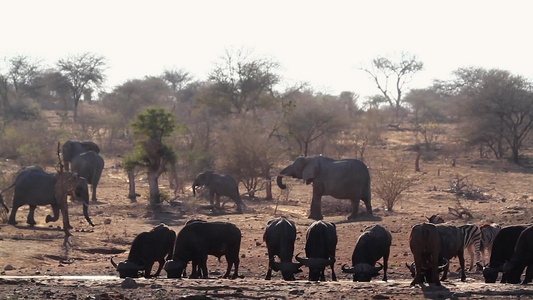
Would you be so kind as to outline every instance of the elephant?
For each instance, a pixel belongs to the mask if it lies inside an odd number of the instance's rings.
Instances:
[[[88,214],[89,198],[87,180],[79,176],[75,173],[69,172],[48,173],[39,167],[27,167],[19,171],[14,182],[7,188],[2,191],[3,192],[8,189],[14,187],[13,204],[8,223],[16,226],[16,213],[19,207],[27,204],[31,207],[27,219],[27,223],[31,226],[35,226],[34,213],[37,206],[52,205],[53,216],[47,215],[45,222],[51,222],[59,220],[59,211],[61,210],[63,218],[63,224],[65,232],[70,235],[68,231],[71,227],[69,222],[68,211],[67,194],[76,199],[80,198],[83,202],[83,213],[85,218],[90,225],[94,226]],[[0,203],[7,209],[4,202]]]
[[[290,176],[294,178],[302,179],[307,184],[313,183],[313,195],[310,210],[309,219],[320,220],[324,218],[321,212],[321,199],[323,195],[329,195],[338,199],[350,199],[352,202],[352,210],[347,220],[353,220],[357,218],[359,209],[359,201],[363,200],[367,209],[368,214],[372,215],[370,181],[370,174],[368,168],[362,161],[355,159],[334,160],[334,159],[322,156],[306,157],[301,156],[295,159],[293,163],[282,170],[277,177],[277,184],[282,189],[286,188],[282,181],[282,176]]]
[[[213,171],[205,171],[197,176],[192,185],[193,193],[196,196],[196,192],[195,188],[198,186],[204,186],[208,187],[209,191],[209,199],[212,206],[215,195],[216,197],[216,208],[220,210],[220,196],[224,196],[228,197],[233,200],[237,204],[237,213],[242,213],[244,204],[241,199],[239,193],[238,184],[232,176],[228,175],[214,173]]]
[[[71,163],[74,158],[84,152],[89,151],[93,151],[100,154],[100,148],[96,143],[89,141],[80,142],[78,141],[67,140],[62,146],[61,148],[64,166],[66,171],[70,171],[69,163]]]
[[[97,186],[101,177],[102,171],[104,167],[104,160],[98,153],[91,150],[80,154],[72,159],[72,171],[77,173],[80,176],[86,178],[87,183],[91,185],[92,192],[91,201],[97,201],[96,192]]]

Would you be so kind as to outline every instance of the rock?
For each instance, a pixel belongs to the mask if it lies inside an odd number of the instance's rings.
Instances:
[[[112,220],[109,218],[108,218],[104,220],[104,224],[108,225],[111,224]]]
[[[135,280],[129,277],[126,277],[124,281],[121,283],[121,287],[125,289],[134,289],[138,287],[138,285],[135,281]]]
[[[15,268],[11,265],[9,264],[5,266],[4,269],[4,270],[8,271],[15,270]]]

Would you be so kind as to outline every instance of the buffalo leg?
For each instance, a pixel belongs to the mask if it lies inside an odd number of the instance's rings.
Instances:
[[[319,220],[323,220],[323,216],[321,212],[321,199],[322,195],[318,193],[314,192],[311,204],[310,211],[309,219]]]
[[[522,284],[526,284],[530,283],[533,279],[533,264],[531,264],[527,266],[527,268],[524,280],[523,280]]]
[[[266,280],[271,280],[272,272],[272,270],[269,262],[267,273],[265,279]]]
[[[464,282],[466,281],[465,266],[464,251],[460,251],[458,255],[459,260],[461,269],[461,281]]]
[[[231,279],[235,279],[238,278],[238,273],[239,261],[238,254],[236,258],[231,261],[233,261],[232,264],[228,264],[228,270],[227,272],[229,277],[229,273],[231,269],[231,265],[233,264],[234,268],[234,272],[231,278]]]
[[[159,276],[162,269],[164,265],[165,261],[165,260],[166,259],[162,258],[158,260],[159,265],[157,270],[155,274],[154,275],[155,277]]]
[[[30,206],[29,212],[27,218],[27,224],[29,224],[32,228],[36,223],[34,219],[34,212],[36,208],[36,205],[30,205],[29,208]]]
[[[332,281],[337,281],[337,279],[334,269],[334,264],[333,262],[330,266],[331,270]]]
[[[383,259],[383,270],[384,272],[383,281],[387,281],[388,262],[390,251],[386,251],[388,252],[384,254]]]
[[[200,278],[207,279],[208,277],[207,260],[207,255],[205,255],[200,261],[198,265],[198,267],[201,271],[202,273],[202,277]]]

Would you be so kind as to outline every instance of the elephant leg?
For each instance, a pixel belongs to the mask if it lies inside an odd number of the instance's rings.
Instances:
[[[8,222],[8,224],[15,225],[17,224],[16,219],[16,214],[18,209],[21,205],[16,204],[15,200],[14,202],[13,200],[13,207],[12,207],[10,216]]]
[[[91,186],[92,191],[91,200],[95,202],[97,201],[96,193],[97,183],[92,182],[94,183],[92,184],[91,185]]]
[[[243,213],[243,203],[238,194],[236,198],[235,196],[233,199],[237,206],[237,213]]]
[[[319,220],[323,220],[323,216],[321,212],[321,199],[322,195],[317,193],[313,193],[313,196],[311,204],[309,219]]]
[[[220,204],[220,195],[218,194],[216,194],[216,200],[215,207],[220,210],[221,209]]]
[[[357,198],[357,200],[352,199],[350,200],[352,203],[352,211],[350,215],[348,216],[348,220],[353,220],[357,219],[359,210],[359,202],[360,202]]]
[[[209,195],[210,204],[213,208],[214,202],[215,192],[210,190]]]
[[[36,205],[29,205],[30,208],[29,211],[27,218],[27,225],[28,223],[30,227],[32,227],[36,225],[36,223],[34,219],[34,212],[36,208]]]
[[[373,215],[373,212],[371,202],[370,200],[363,200],[365,204],[367,211],[367,212],[369,215]]]

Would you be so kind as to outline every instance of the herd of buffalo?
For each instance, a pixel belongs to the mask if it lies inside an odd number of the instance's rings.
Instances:
[[[277,179],[278,186],[283,189],[282,177],[286,176],[301,179],[307,184],[313,184],[313,195],[309,217],[315,220],[306,231],[305,257],[294,256],[294,247],[297,231],[294,222],[284,217],[274,218],[267,223],[263,238],[268,250],[268,267],[265,279],[270,280],[273,272],[280,272],[284,280],[295,280],[294,274],[302,271],[303,265],[309,269],[308,280],[313,281],[325,281],[325,269],[331,267],[331,280],[337,281],[335,271],[337,236],[336,225],[322,220],[321,197],[325,195],[352,200],[352,212],[348,219],[355,219],[358,215],[359,201],[364,201],[368,214],[372,214],[369,171],[365,164],[355,159],[335,160],[317,155],[316,157],[300,157],[280,172]],[[407,266],[413,278],[411,285],[425,283],[439,285],[447,278],[450,259],[457,257],[459,261],[461,281],[466,281],[464,250],[470,253],[470,269],[473,268],[475,252],[477,268],[482,268],[485,282],[494,283],[502,272],[501,283],[530,283],[533,278],[533,226],[525,225],[501,226],[497,224],[486,224],[480,227],[472,224],[457,226],[447,223],[437,215],[433,215],[425,222],[413,226],[409,238],[409,245],[415,261]],[[143,271],[145,277],[150,277],[154,262],[160,263],[154,276],[159,276],[164,268],[168,278],[179,278],[187,276],[186,266],[191,262],[190,278],[207,278],[209,274],[207,267],[208,254],[220,259],[223,255],[227,262],[227,270],[223,278],[239,278],[241,231],[236,225],[226,222],[210,222],[194,219],[187,222],[178,234],[163,223],[155,227],[151,231],[138,234],[133,241],[127,260],[116,263],[110,259],[121,278],[139,276]],[[57,173],[48,173],[39,167],[25,167],[18,173],[14,183],[4,190],[14,187],[13,205],[8,222],[14,225],[17,209],[23,205],[31,206],[26,222],[32,226],[36,224],[33,216],[36,206],[51,205],[54,216],[46,216],[46,222],[57,220],[61,210],[67,243],[70,227],[66,197],[70,196],[84,201],[83,212],[87,221],[94,226],[88,215],[89,195],[88,183],[92,189],[92,200],[96,202],[96,189],[105,163],[99,154],[99,147],[93,142],[68,141],[61,147],[63,160]],[[357,240],[352,257],[352,267],[342,265],[342,272],[353,274],[353,281],[370,281],[383,270],[382,281],[387,281],[388,262],[393,235],[385,228],[377,224],[366,228]],[[237,212],[242,213],[245,206],[240,198],[237,183],[231,176],[218,174],[208,171],[197,176],[192,185],[193,193],[198,185],[207,187],[211,204],[218,209],[220,196],[229,197],[237,204]],[[484,254],[486,249],[490,255],[490,261],[485,265]],[[0,191],[0,204],[10,211],[3,201]],[[525,277],[521,282],[522,273],[527,266]]]
[[[478,262],[478,266],[483,268],[483,275],[487,283],[495,283],[499,274],[503,273],[501,283],[529,283],[533,278],[533,226],[525,225],[516,225],[504,227],[494,224],[482,225],[483,232],[475,224],[464,227],[439,222],[440,217],[432,216],[427,222],[412,226],[409,242],[414,261],[411,265],[407,265],[413,278],[411,285],[425,283],[439,285],[447,278],[450,258],[458,257],[461,269],[461,280],[466,281],[464,255],[465,245],[472,246],[479,251],[481,245],[490,252],[490,262],[484,267]],[[155,276],[159,276],[162,269],[166,270],[168,278],[181,278],[187,276],[186,267],[190,261],[192,269],[188,278],[208,278],[207,262],[208,254],[219,258],[225,256],[228,268],[222,278],[239,278],[239,255],[241,240],[241,231],[233,224],[226,222],[210,222],[194,219],[187,222],[177,235],[174,231],[164,224],[160,224],[149,232],[143,232],[134,239],[127,260],[116,263],[111,259],[113,265],[119,273],[120,277],[138,277],[140,272],[144,272],[144,277],[149,277],[153,264],[159,261],[159,266]],[[294,222],[283,216],[268,221],[263,237],[268,251],[268,268],[265,279],[270,281],[273,271],[280,272],[283,279],[289,281],[295,279],[294,274],[302,272],[301,267],[305,265],[309,270],[308,280],[313,281],[326,281],[325,272],[328,265],[331,269],[331,280],[337,281],[334,267],[337,242],[336,224],[320,220],[313,222],[306,231],[305,257],[293,256],[297,230]],[[383,270],[382,281],[387,281],[388,260],[392,241],[392,234],[385,228],[377,224],[366,228],[357,240],[352,257],[352,267],[342,266],[342,272],[353,274],[353,281],[369,282]],[[520,281],[522,272],[528,266],[524,281]],[[476,227],[478,231],[468,231]],[[379,263],[380,258],[384,264]]]

